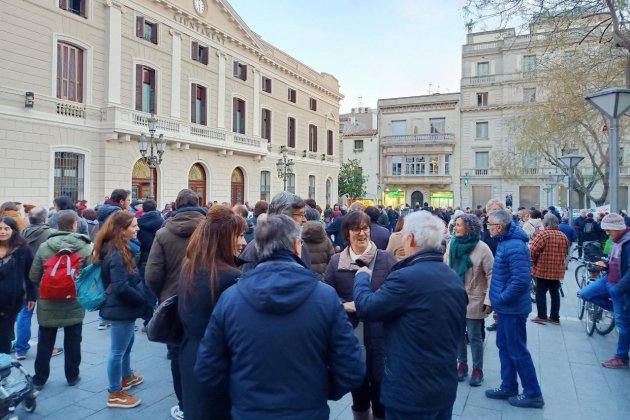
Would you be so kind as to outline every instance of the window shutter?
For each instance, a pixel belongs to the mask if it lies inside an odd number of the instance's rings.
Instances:
[[[192,59],[194,60],[198,60],[199,54],[199,46],[198,42],[193,41],[192,44]]]
[[[136,16],[136,36],[140,38],[144,38],[144,17],[140,16]]]
[[[317,128],[315,125],[313,128],[313,152],[317,152]]]
[[[84,79],[83,70],[83,50],[77,48],[77,61],[76,65],[77,67],[76,72],[77,70],[76,85],[76,98],[77,102],[84,103],[83,96],[83,86],[84,82],[83,77]]]
[[[208,65],[209,55],[209,47],[207,48],[205,48],[202,58],[203,60],[203,64]]]
[[[157,89],[156,84],[156,77],[155,70],[151,70],[149,74],[150,74],[151,97],[151,102],[150,109],[151,113],[156,113],[156,93]]]
[[[58,43],[57,48],[57,98],[61,98],[62,94],[62,64],[63,60],[62,51],[62,44]]]
[[[143,73],[143,69],[142,65],[136,65],[136,104],[135,106],[137,111],[142,111],[142,103]]]
[[[157,45],[158,43],[158,35],[159,25],[156,23],[154,23],[152,27],[151,40],[151,42]]]
[[[247,65],[243,65],[243,71],[242,80],[245,81],[247,80]]]
[[[202,102],[201,111],[201,120],[200,124],[205,125],[207,125],[206,116],[207,112],[206,111],[206,102],[207,104],[206,95],[206,88],[202,86],[201,91],[201,104]]]
[[[192,123],[198,123],[196,120],[196,109],[197,89],[197,85],[193,83],[194,84],[191,84],[191,120]]]
[[[237,118],[238,114],[237,110],[238,104],[238,100],[235,98],[233,98],[233,132],[236,132],[237,130],[238,123],[237,122]]]
[[[67,10],[68,8],[68,1],[66,0],[59,0],[59,8],[64,9],[62,10]]]

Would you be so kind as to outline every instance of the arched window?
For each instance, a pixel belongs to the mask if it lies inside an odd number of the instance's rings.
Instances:
[[[153,168],[153,192],[150,192],[150,167],[140,159],[135,164],[132,171],[132,198],[146,198],[151,197],[157,200],[157,187],[158,181],[157,170]]]
[[[233,170],[231,178],[231,201],[233,205],[238,204],[243,204],[245,200],[244,195],[244,177],[243,173],[241,169],[237,167]]]
[[[202,204],[206,204],[206,183],[206,173],[204,169],[200,163],[196,163],[189,169],[188,180],[188,188],[196,192],[199,196]]]

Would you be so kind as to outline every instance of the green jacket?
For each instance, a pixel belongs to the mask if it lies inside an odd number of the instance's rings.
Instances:
[[[67,248],[84,257],[80,267],[87,265],[87,260],[91,253],[92,249],[92,245],[89,236],[77,233],[71,232],[58,231],[50,235],[49,239],[45,242],[41,244],[35,256],[29,275],[30,279],[39,287],[44,271],[43,265],[49,258],[53,256],[62,249]],[[85,315],[85,310],[81,306],[77,300],[57,301],[37,299],[37,315],[39,325],[45,327],[64,327],[82,323]]]

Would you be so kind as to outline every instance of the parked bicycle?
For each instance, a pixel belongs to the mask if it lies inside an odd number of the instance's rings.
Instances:
[[[588,268],[589,264],[592,264],[602,260],[605,255],[599,242],[586,242],[582,247],[583,253],[583,257],[581,258],[573,256],[569,259],[579,262],[575,270],[575,278],[578,288],[584,287],[580,286],[591,277]],[[580,248],[578,245],[576,248]]]
[[[530,282],[530,298],[532,303],[536,303],[536,281],[535,277],[532,276]],[[565,296],[563,289],[563,282],[564,281],[560,280],[560,287],[559,289],[560,295],[563,299]]]
[[[612,303],[609,299],[607,307],[601,307],[591,302],[587,302],[580,297],[580,291],[586,286],[591,283],[599,280],[605,273],[606,267],[604,262],[587,262],[584,264],[587,277],[581,276],[578,282],[579,291],[577,293],[578,297],[577,302],[577,309],[578,319],[583,320],[583,324],[588,335],[592,336],[595,331],[601,335],[609,334],[615,327]]]

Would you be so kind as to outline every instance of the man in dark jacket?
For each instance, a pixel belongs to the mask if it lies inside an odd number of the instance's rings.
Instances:
[[[375,244],[377,248],[382,250],[386,250],[389,240],[390,233],[388,229],[378,224],[379,217],[383,213],[373,206],[369,206],[365,209],[365,213],[370,217],[371,224],[370,229],[370,238]]]
[[[113,213],[122,209],[130,209],[131,198],[131,194],[128,190],[120,189],[116,189],[112,191],[109,199],[106,199],[103,205],[99,206],[97,210],[98,215],[97,219],[99,223],[99,226],[102,226],[106,219]]]
[[[161,302],[177,293],[179,275],[190,237],[198,225],[206,216],[206,210],[198,206],[197,194],[189,189],[183,189],[177,196],[175,209],[157,232],[150,251],[144,273],[146,285],[157,298]],[[171,369],[174,389],[179,403],[170,410],[173,417],[180,414],[183,418],[183,408],[178,353],[178,346],[167,345],[169,357],[171,361]]]
[[[137,238],[140,244],[140,259],[139,266],[141,273],[144,271],[155,236],[158,230],[161,228],[164,221],[159,211],[157,211],[157,201],[150,199],[148,199],[142,203],[142,210],[143,214],[138,219],[139,232],[138,230]]]
[[[255,241],[260,262],[233,286],[225,291],[214,310],[199,349],[195,369],[200,381],[219,391],[228,385],[232,401],[232,419],[281,419],[328,420],[330,412],[327,399],[336,400],[361,384],[365,375],[365,365],[359,344],[337,295],[333,288],[319,281],[319,277],[305,266],[300,258],[301,248],[300,227],[288,215],[270,215],[265,221],[259,220],[256,228]]]
[[[359,318],[366,321],[382,321],[387,332],[385,348],[386,353],[384,374],[381,389],[381,401],[385,407],[387,419],[451,419],[458,383],[456,366],[458,343],[465,330],[467,296],[461,279],[443,263],[441,245],[444,232],[444,222],[424,210],[405,216],[403,231],[403,244],[407,258],[397,263],[383,285],[374,293],[370,284],[370,270],[365,266],[357,271],[354,287],[354,300]],[[431,322],[417,322],[430,317]]]
[[[543,408],[544,402],[533,362],[527,347],[526,321],[531,309],[530,293],[531,269],[531,258],[527,243],[529,238],[525,232],[513,223],[510,214],[502,209],[490,213],[488,219],[488,228],[491,236],[498,241],[489,293],[492,308],[498,315],[499,320],[497,331],[496,344],[499,349],[502,382],[500,387],[486,390],[486,397],[494,399],[507,399],[512,406],[522,407]],[[517,374],[520,378],[524,393],[519,396],[518,390]]]
[[[587,211],[584,209],[582,209],[579,217],[575,218],[573,222],[573,226],[576,232],[578,239],[578,255],[581,259],[583,250],[582,251],[583,241],[583,233],[584,225],[587,219]]]

